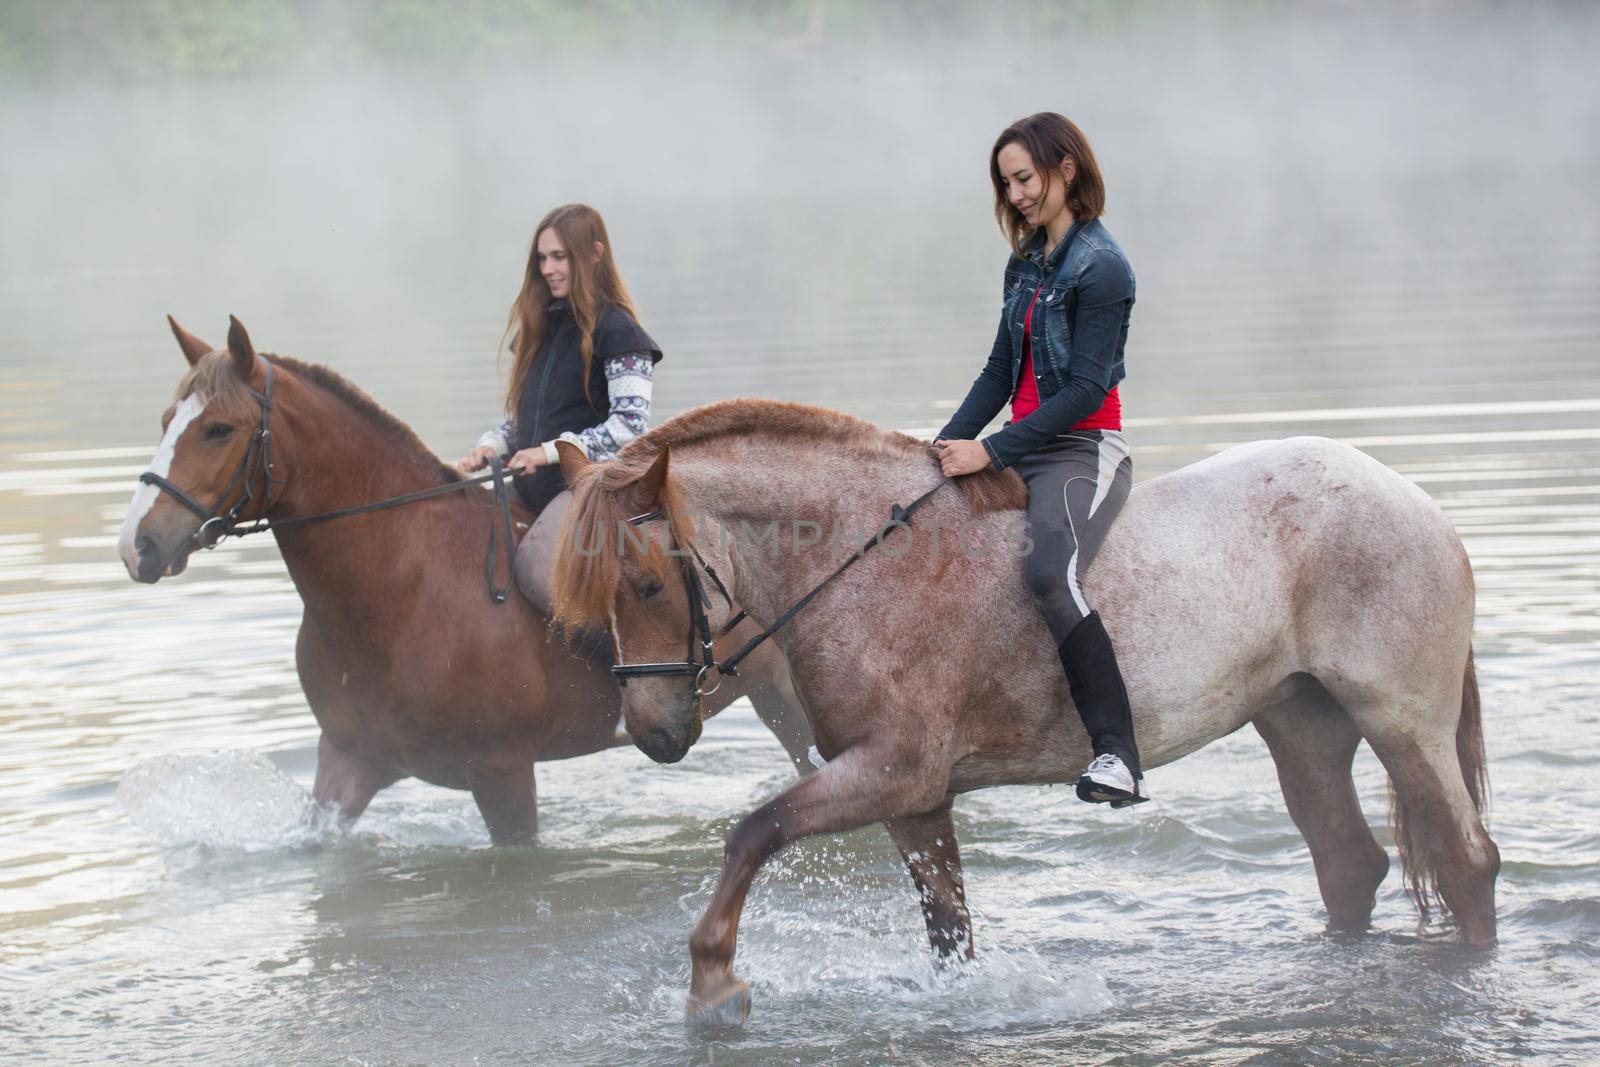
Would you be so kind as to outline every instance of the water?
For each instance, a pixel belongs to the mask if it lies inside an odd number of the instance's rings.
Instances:
[[[1112,32],[1069,71],[978,59],[757,57],[776,77],[697,73],[667,84],[645,63],[595,103],[579,63],[553,86],[528,75],[17,92],[0,101],[0,140],[38,148],[0,163],[0,369],[0,1047],[7,1060],[414,1063],[1202,1061],[1212,1063],[1591,1062],[1600,1057],[1600,710],[1600,223],[1591,16],[1431,12],[1373,27],[1353,18],[1319,25],[1245,22],[1188,36],[1158,26]],[[291,669],[299,601],[269,542],[227,545],[156,588],[135,587],[115,559],[114,534],[181,366],[161,314],[214,341],[238,312],[261,348],[332,363],[453,457],[494,417],[493,347],[539,212],[579,195],[603,207],[648,325],[669,352],[656,393],[662,415],[719,395],[769,395],[821,403],[924,434],[952,411],[987,348],[1003,251],[984,218],[983,147],[1004,120],[1045,104],[1072,111],[1095,137],[1112,186],[1112,226],[1140,272],[1125,410],[1141,479],[1253,438],[1311,431],[1353,442],[1424,486],[1463,532],[1479,582],[1477,649],[1500,850],[1500,946],[1472,955],[1418,923],[1392,872],[1367,938],[1327,937],[1309,856],[1284,811],[1264,745],[1247,729],[1151,776],[1158,802],[1121,814],[1080,805],[1064,789],[992,789],[956,803],[980,957],[969,969],[933,965],[907,877],[881,829],[803,842],[771,863],[751,892],[737,962],[756,999],[743,1034],[702,1034],[682,1025],[689,927],[708,899],[725,832],[791,776],[784,753],[741,705],[714,721],[684,764],[660,768],[630,749],[540,767],[541,842],[494,850],[467,795],[407,782],[383,793],[352,831],[329,826],[308,801],[317,733]],[[1382,827],[1385,780],[1365,748],[1355,770],[1368,819]],[[535,102],[560,116],[542,142],[524,115]]]

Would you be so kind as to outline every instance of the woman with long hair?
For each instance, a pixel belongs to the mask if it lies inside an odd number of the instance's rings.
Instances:
[[[1120,807],[1147,799],[1124,681],[1104,625],[1085,599],[1080,582],[1131,488],[1131,457],[1123,435],[1118,384],[1124,377],[1124,350],[1135,297],[1135,278],[1126,256],[1101,222],[1106,192],[1096,159],[1082,130],[1060,114],[1044,112],[1020,119],[1001,132],[988,156],[997,220],[1012,249],[1004,274],[1002,315],[990,355],[965,400],[932,444],[945,475],[955,477],[988,468],[1015,467],[1029,488],[1028,520],[1033,549],[1025,561],[1029,586],[1049,625],[1074,702],[1091,741],[1094,757],[1077,783],[1078,798]],[[1012,417],[999,432],[974,439],[1009,400]]]
[[[551,607],[550,577],[556,538],[571,495],[560,470],[555,441],[566,440],[581,448],[591,461],[610,460],[623,445],[648,429],[654,364],[662,358],[662,351],[639,325],[633,303],[618,270],[604,221],[596,210],[580,203],[552,209],[536,227],[521,289],[513,304],[506,333],[513,360],[505,402],[505,422],[485,434],[457,465],[464,473],[481,469],[492,455],[506,456],[522,501],[541,511],[517,550],[516,579],[525,596],[548,614]]]

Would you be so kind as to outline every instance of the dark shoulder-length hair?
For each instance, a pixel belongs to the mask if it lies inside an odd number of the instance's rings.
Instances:
[[[990,153],[990,171],[995,197],[995,213],[998,224],[1015,251],[1020,254],[1036,228],[1009,202],[998,159],[1001,150],[1010,144],[1018,143],[1028,152],[1048,191],[1051,182],[1059,179],[1061,170],[1069,158],[1074,164],[1074,175],[1067,189],[1067,204],[1076,219],[1084,221],[1100,217],[1104,213],[1105,191],[1102,176],[1089,142],[1079,127],[1066,117],[1054,112],[1042,112],[1017,120],[1000,133]]]
[[[511,308],[503,343],[508,342],[513,361],[505,400],[506,412],[513,417],[547,329],[547,308],[552,296],[538,265],[538,239],[543,230],[554,229],[566,250],[569,264],[569,305],[579,331],[585,398],[593,356],[593,334],[601,312],[607,305],[618,305],[637,320],[637,311],[618,269],[604,221],[598,211],[586,204],[569,204],[551,210],[535,227],[522,287]],[[601,248],[599,259],[591,261],[591,251],[597,243]]]

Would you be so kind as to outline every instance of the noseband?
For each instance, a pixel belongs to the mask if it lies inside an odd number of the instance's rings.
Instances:
[[[690,553],[711,578],[731,609],[733,603],[727,588],[692,543],[688,543],[689,555],[678,550],[679,565],[688,604],[687,652],[684,661],[612,666],[611,670],[619,685],[626,686],[628,678],[656,676],[693,676],[695,699],[716,691],[724,677],[737,676],[736,666],[758,646],[778,631],[830,583],[897,527],[909,528],[912,514],[946,482],[941,480],[907,506],[892,505],[890,518],[879,531],[848,557],[832,572],[780,615],[778,619],[731,656],[719,662],[713,655],[713,637],[705,609],[706,597],[697,570],[688,562]],[[628,521],[631,526],[640,526],[665,516],[665,512],[659,509],[632,517]],[[742,609],[724,625],[716,636],[727,635],[746,615]],[[709,690],[701,690],[705,677],[715,670],[718,682]],[[668,519],[669,545],[675,547],[679,540]]]

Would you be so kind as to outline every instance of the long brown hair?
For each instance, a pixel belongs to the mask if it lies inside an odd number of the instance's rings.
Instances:
[[[518,402],[548,328],[547,306],[553,297],[538,267],[538,239],[545,230],[553,229],[565,247],[569,263],[569,290],[567,299],[579,332],[585,396],[589,401],[589,382],[593,356],[593,333],[601,311],[606,305],[619,305],[637,320],[636,308],[617,268],[607,230],[599,212],[586,204],[569,204],[552,209],[534,230],[523,285],[511,308],[505,336],[513,361],[506,397],[506,412],[515,418]],[[597,262],[590,259],[596,242],[602,247]]]
[[[1045,195],[1068,159],[1073,160],[1075,173],[1066,190],[1067,205],[1077,220],[1084,221],[1100,217],[1104,213],[1105,193],[1103,179],[1089,142],[1079,127],[1066,117],[1054,112],[1041,112],[1018,120],[1002,131],[991,150],[989,168],[994,189],[996,220],[1015,251],[1020,254],[1036,228],[1009,201],[998,161],[999,152],[1009,144],[1018,143],[1028,152],[1045,184]]]

